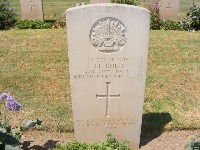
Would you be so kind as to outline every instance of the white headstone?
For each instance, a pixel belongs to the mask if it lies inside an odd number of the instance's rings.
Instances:
[[[109,0],[90,0],[91,5],[92,4],[99,3],[111,3],[111,1]]]
[[[42,20],[43,22],[43,8],[42,1],[40,0],[20,0],[21,7],[22,19],[23,20],[27,19],[28,20]]]
[[[113,134],[118,140],[125,139],[130,141],[130,146],[137,147],[139,146],[141,128],[145,86],[147,61],[150,19],[149,11],[147,9],[134,6],[117,4],[97,4],[93,5],[88,5],[67,9],[67,31],[68,49],[70,76],[71,91],[72,99],[73,117],[75,136],[77,140],[84,142],[98,142],[106,140],[106,134],[109,133]]]
[[[179,0],[161,0],[159,1],[160,17],[162,19],[177,20],[178,18],[179,4]]]

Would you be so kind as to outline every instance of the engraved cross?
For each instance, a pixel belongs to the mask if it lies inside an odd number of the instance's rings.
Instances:
[[[96,98],[106,98],[106,117],[110,117],[109,113],[110,109],[110,98],[120,98],[120,94],[116,95],[114,95],[110,94],[110,83],[112,82],[106,82],[106,87],[107,85],[106,89],[107,87],[106,91],[106,95],[100,95],[96,94]]]
[[[168,5],[166,8],[168,9],[173,8],[169,5],[171,4],[169,2]]]
[[[31,8],[31,12],[32,12],[32,8],[36,6],[34,5],[33,5],[31,0],[30,1],[30,5],[27,5]]]

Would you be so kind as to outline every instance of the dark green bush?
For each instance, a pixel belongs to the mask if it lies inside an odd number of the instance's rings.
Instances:
[[[17,21],[16,16],[16,14],[12,8],[11,3],[10,4],[9,0],[0,0],[0,30],[8,29],[14,26],[15,22]]]
[[[183,24],[179,22],[177,22],[170,20],[164,20],[162,21],[161,22],[161,29],[166,30],[183,30]]]
[[[112,3],[127,4],[130,5],[135,5],[136,6],[140,4],[140,0],[111,0]]]
[[[196,30],[200,30],[200,8],[199,8],[194,5],[195,6],[192,6],[187,14],[186,18],[183,20],[183,26],[185,30],[192,30],[192,29]]]
[[[24,21],[20,21],[16,23],[16,27],[20,29],[47,29],[51,27],[50,23],[46,23],[42,21],[38,20],[22,20]]]
[[[147,8],[150,12],[150,29],[156,30],[160,30],[161,28],[161,22],[159,9],[158,4],[157,2],[152,2],[154,3],[150,3],[147,7]]]

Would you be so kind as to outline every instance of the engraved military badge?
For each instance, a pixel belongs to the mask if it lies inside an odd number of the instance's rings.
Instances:
[[[97,21],[92,27],[90,33],[90,38],[91,44],[101,52],[106,53],[113,53],[118,51],[125,45],[127,40],[126,37],[126,28],[122,22],[114,18],[108,17],[107,18],[103,18]]]

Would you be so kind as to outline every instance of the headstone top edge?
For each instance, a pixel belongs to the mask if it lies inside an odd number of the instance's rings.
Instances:
[[[149,10],[143,7],[136,6],[132,5],[123,4],[109,3],[99,3],[95,4],[90,4],[84,5],[77,7],[68,8],[65,12],[66,14],[71,11],[85,9],[85,8],[96,7],[102,7],[106,6],[111,7],[118,7],[131,8],[140,10],[145,11],[148,13],[150,12]]]

